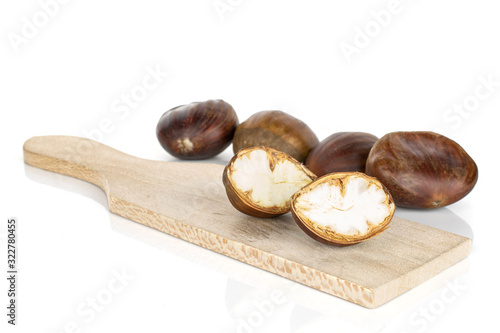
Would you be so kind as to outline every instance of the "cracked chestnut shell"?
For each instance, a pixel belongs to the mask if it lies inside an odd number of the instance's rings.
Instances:
[[[208,100],[204,102],[196,102],[176,107],[169,110],[162,115],[158,122],[156,131],[157,137],[162,147],[169,153],[177,158],[189,160],[206,159],[217,155],[226,149],[231,143],[234,133],[239,122],[235,111],[231,105],[222,100],[218,99],[216,100]]]
[[[233,150],[236,154],[240,149],[258,146],[263,146],[272,148],[283,152],[291,156],[300,162],[304,162],[309,153],[319,142],[318,138],[312,130],[302,121],[282,111],[261,111],[253,115],[239,125],[234,135],[233,142]]]
[[[422,208],[426,209],[442,207],[456,202],[466,196],[474,187],[478,178],[478,169],[476,163],[458,143],[442,135],[436,133],[423,131],[419,132],[395,132],[387,134],[378,140],[371,150],[366,163],[366,173],[379,179],[390,191],[397,206],[412,208]]]
[[[365,172],[365,168],[366,160],[371,149],[374,144],[379,138],[371,134],[362,132],[339,132],[331,135],[320,142],[309,154],[305,163],[309,170],[319,176],[334,172]]]

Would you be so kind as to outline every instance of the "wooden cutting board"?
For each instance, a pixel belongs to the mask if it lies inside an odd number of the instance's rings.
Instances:
[[[223,165],[200,163],[152,161],[131,156],[89,139],[65,136],[45,136],[30,138],[24,145],[24,160],[29,165],[54,172],[75,177],[95,184],[105,191],[111,212],[195,244],[311,287],[369,308],[375,308],[398,296],[463,259],[470,253],[471,239],[414,222],[395,217],[389,229],[376,237],[356,245],[345,247],[334,247],[322,244],[308,237],[295,223],[289,213],[277,218],[264,219],[247,216],[234,209],[227,199],[222,182]]]

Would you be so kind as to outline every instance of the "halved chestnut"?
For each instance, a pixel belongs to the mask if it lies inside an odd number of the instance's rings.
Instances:
[[[332,173],[319,178],[298,191],[292,196],[291,205],[291,210],[293,217],[298,225],[306,234],[323,243],[340,246],[355,244],[373,237],[388,228],[395,212],[395,205],[389,192],[377,179],[358,172],[349,172],[345,173]]]
[[[271,217],[280,215],[290,211],[290,199],[294,193],[317,177],[300,163],[289,155],[275,149],[264,147],[252,147],[238,151],[225,168],[223,174],[223,181],[227,195],[232,205],[239,211],[248,215],[259,217]]]

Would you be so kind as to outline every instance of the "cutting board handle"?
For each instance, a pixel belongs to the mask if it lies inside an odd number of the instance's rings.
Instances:
[[[39,168],[61,174],[71,176],[95,184],[105,191],[106,195],[109,196],[109,188],[106,176],[106,166],[115,164],[127,165],[131,160],[138,159],[93,140],[79,137],[67,136],[37,136],[29,139],[23,145],[24,160],[26,164]]]

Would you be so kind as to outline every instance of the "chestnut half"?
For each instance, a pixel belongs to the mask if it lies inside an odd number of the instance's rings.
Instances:
[[[317,177],[300,163],[287,154],[268,147],[250,147],[239,151],[231,160],[225,168],[223,174],[223,181],[229,201],[236,209],[245,214],[257,217],[273,217],[290,212],[290,200],[293,194]]]
[[[395,132],[387,134],[377,141],[371,150],[366,163],[366,173],[379,179],[389,190],[392,195],[397,206],[412,208],[438,208],[454,203],[466,196],[474,187],[478,178],[478,169],[476,163],[458,143],[440,134],[422,131],[423,132]]]
[[[332,173],[319,178],[304,187],[293,195],[291,202],[291,209],[292,215],[298,225],[307,235],[320,242],[331,245],[342,246],[355,244],[374,237],[388,228],[394,214],[395,206],[389,191],[376,179],[359,172],[348,172],[346,173]]]
[[[231,144],[235,130],[239,122],[235,111],[231,105],[222,100],[210,100],[203,102],[196,102],[189,104],[176,107],[164,113],[158,122],[156,131],[158,140],[163,148],[169,153],[175,157],[188,160],[205,159],[210,158],[222,152]]]

